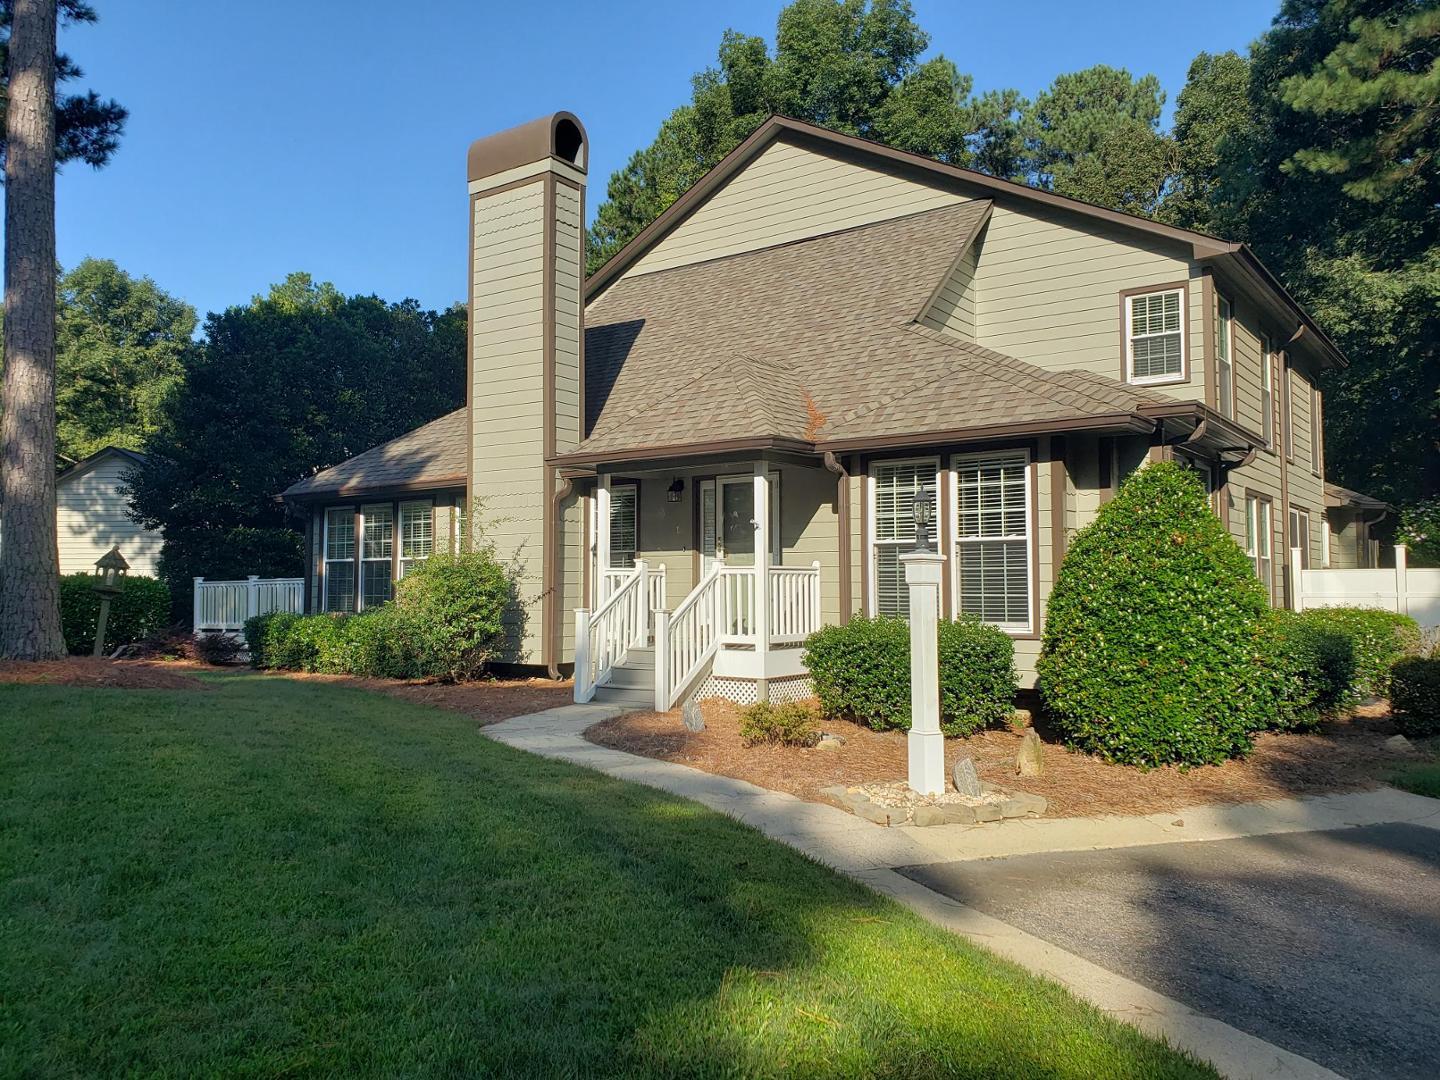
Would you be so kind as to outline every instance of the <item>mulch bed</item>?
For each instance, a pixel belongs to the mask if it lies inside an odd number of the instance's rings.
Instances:
[[[91,657],[70,657],[62,660],[37,662],[23,661],[0,661],[0,684],[36,684],[115,689],[209,690],[213,687],[176,668],[180,665],[145,661],[113,660]],[[193,671],[199,665],[184,665]]]
[[[506,719],[573,703],[573,682],[538,678],[512,680],[491,679],[455,684],[356,677],[352,676],[287,672],[282,677],[338,683],[464,714],[484,725]]]
[[[1021,778],[1016,774],[1015,760],[1023,730],[994,730],[946,742],[947,771],[960,756],[971,755],[983,780],[1044,796],[1050,802],[1047,816],[1130,815],[1164,812],[1203,804],[1243,802],[1373,788],[1385,782],[1396,769],[1421,757],[1389,750],[1382,743],[1395,732],[1381,706],[1372,706],[1309,734],[1261,734],[1253,754],[1245,760],[1186,770],[1171,767],[1145,770],[1109,764],[1046,741],[1042,776]],[[636,712],[589,727],[585,737],[598,744],[744,780],[810,800],[835,803],[820,793],[823,787],[903,779],[907,770],[906,736],[899,732],[877,732],[841,721],[824,721],[820,728],[847,740],[839,749],[806,749],[770,746],[744,747],[738,733],[738,709],[728,702],[713,699],[701,705],[707,728],[698,734],[685,731],[677,713]]]

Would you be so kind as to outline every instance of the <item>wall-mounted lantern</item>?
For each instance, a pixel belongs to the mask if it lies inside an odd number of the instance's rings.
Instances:
[[[671,503],[680,503],[685,487],[683,478],[675,477],[667,489],[667,501]]]
[[[101,596],[93,655],[98,657],[103,655],[106,630],[111,600],[123,592],[124,582],[129,566],[116,545],[96,562],[96,579],[91,588]]]

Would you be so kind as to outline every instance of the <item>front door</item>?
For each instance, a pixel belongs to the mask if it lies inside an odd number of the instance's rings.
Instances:
[[[732,566],[751,566],[755,561],[754,476],[726,476],[701,483],[701,536],[702,574],[707,573],[717,560]],[[779,534],[779,494],[778,473],[770,473],[770,527],[772,543],[772,563],[779,564],[780,539]]]

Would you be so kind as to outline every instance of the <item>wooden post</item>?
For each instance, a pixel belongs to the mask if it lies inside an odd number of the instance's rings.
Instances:
[[[670,706],[670,684],[669,655],[668,651],[670,614],[667,610],[659,609],[654,612],[655,626],[655,707],[657,712],[666,712]]]
[[[583,703],[590,700],[589,674],[590,666],[590,609],[581,608],[575,610],[574,698],[577,703]]]
[[[111,599],[108,595],[102,595],[100,602],[95,640],[92,655],[97,658],[104,655],[104,644]]]
[[[920,794],[937,795],[944,791],[944,742],[939,723],[938,631],[939,597],[945,559],[939,552],[913,551],[900,557],[909,591],[909,609],[911,668],[911,727],[907,737],[908,760],[908,785]]]

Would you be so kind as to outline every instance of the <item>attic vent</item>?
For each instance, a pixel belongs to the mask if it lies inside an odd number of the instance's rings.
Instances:
[[[575,121],[563,117],[556,122],[554,132],[554,146],[556,156],[583,169],[586,165],[582,158],[584,143],[584,136]]]

